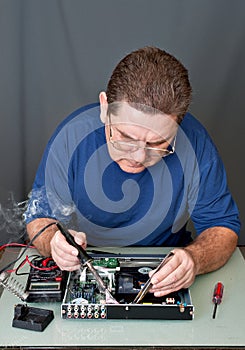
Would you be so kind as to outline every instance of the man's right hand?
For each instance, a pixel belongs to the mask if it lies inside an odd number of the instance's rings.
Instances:
[[[67,242],[65,238],[60,231],[57,231],[53,237],[50,242],[51,252],[52,257],[61,270],[72,271],[76,270],[80,268],[81,264],[80,260],[78,258],[78,250]],[[74,238],[77,244],[81,245],[86,250],[87,243],[86,238],[86,234],[82,232],[77,232],[73,230],[68,230]]]

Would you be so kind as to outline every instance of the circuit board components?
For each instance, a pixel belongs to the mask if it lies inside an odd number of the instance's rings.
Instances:
[[[77,271],[70,273],[67,282],[64,298],[61,307],[61,317],[64,319],[145,319],[176,319],[191,320],[194,316],[194,308],[191,301],[190,293],[188,289],[183,289],[160,298],[154,297],[153,293],[148,293],[140,304],[134,304],[133,301],[136,296],[149,278],[149,271],[156,268],[161,260],[160,258],[147,257],[125,257],[121,256],[117,258],[113,257],[101,257],[93,259],[93,265],[106,287],[119,304],[111,304],[107,302],[106,296],[99,287],[93,275],[86,266]]]

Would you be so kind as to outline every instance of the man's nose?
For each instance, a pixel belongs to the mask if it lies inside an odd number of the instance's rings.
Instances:
[[[143,148],[138,148],[136,151],[132,152],[131,157],[132,155],[132,157],[135,161],[140,163],[144,163],[144,162],[146,158],[146,150]]]

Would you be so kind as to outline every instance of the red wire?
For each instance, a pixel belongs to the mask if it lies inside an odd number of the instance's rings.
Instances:
[[[21,263],[19,267],[18,266],[18,271],[21,268],[27,263],[32,267],[37,270],[45,271],[49,271],[54,270],[58,268],[58,266],[56,265],[49,267],[45,267],[41,268],[36,266],[30,261],[28,256],[26,256],[25,260]],[[15,272],[17,269],[16,267],[16,269],[8,270],[6,271],[9,273]]]
[[[26,257],[24,261],[23,259],[23,261],[16,269],[8,270],[6,271],[9,273],[15,272],[16,270],[21,268],[26,264],[27,260]]]
[[[16,247],[26,247],[27,245],[28,244],[14,243],[7,243],[9,244],[5,244],[1,246],[0,247],[0,251],[1,251],[6,248],[13,247],[13,248]],[[12,270],[8,270],[5,272],[11,273],[16,271],[18,269],[10,269]],[[24,264],[28,261],[25,259],[21,264],[19,267],[20,268],[24,266]],[[29,248],[35,248],[35,246],[29,246]]]
[[[13,243],[7,243],[9,244],[5,244],[1,246],[0,247],[0,251],[8,247],[26,247],[27,245],[28,244]],[[35,248],[34,246],[30,246],[29,248]]]
[[[35,269],[43,271],[48,271],[53,270],[58,268],[58,266],[56,265],[49,267],[45,267],[41,268],[36,266],[30,261],[28,256],[26,256],[26,260],[30,266],[34,268]]]
[[[22,262],[18,268],[19,269],[21,268],[27,263],[32,267],[35,269],[44,271],[48,271],[53,270],[58,268],[58,266],[56,265],[49,267],[45,267],[41,268],[36,266],[30,261],[28,256],[26,254],[26,257],[24,261]],[[0,246],[0,251],[6,248],[11,247],[26,247],[27,245],[28,244],[14,243],[9,243],[7,244],[3,244],[5,245]],[[11,273],[16,271],[18,269],[13,269],[11,270],[7,270],[8,273]],[[35,248],[35,246],[29,246],[29,248]],[[51,260],[51,258],[48,258],[44,260],[44,261],[48,259]]]

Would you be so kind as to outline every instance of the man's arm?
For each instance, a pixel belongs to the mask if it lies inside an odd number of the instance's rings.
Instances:
[[[56,225],[51,225],[53,226],[48,227],[33,243],[40,253],[44,256],[51,256],[51,251],[50,242],[54,235],[57,230],[58,230]],[[53,219],[49,218],[39,218],[34,220],[27,224],[26,228],[30,239],[31,239],[42,229],[47,225],[53,222],[57,222]]]
[[[194,261],[196,269],[196,275],[201,274],[207,273],[215,270],[223,266],[228,260],[231,256],[235,249],[237,244],[238,238],[237,234],[229,228],[221,227],[212,227],[204,231],[188,246],[185,249],[191,256]]]
[[[178,248],[173,250],[174,254],[173,258],[157,273],[156,273],[152,279],[153,286],[152,290],[156,296],[162,296],[168,294],[181,288],[188,288],[194,281],[196,275],[207,273],[215,270],[223,266],[231,256],[236,247],[238,238],[235,232],[230,229],[223,227],[212,227],[204,231],[188,246],[182,249]]]
[[[52,257],[59,267],[63,270],[71,271],[79,269],[81,263],[77,256],[79,255],[77,249],[72,246],[67,242],[65,238],[58,229],[56,225],[52,225],[47,228],[34,242],[34,244],[40,253],[44,256],[52,256]],[[27,231],[31,240],[42,228],[51,223],[55,223],[56,220],[48,218],[38,218],[27,224]],[[85,249],[87,245],[86,234],[82,232],[77,232],[73,230],[68,230],[74,237],[76,243],[80,245]]]

